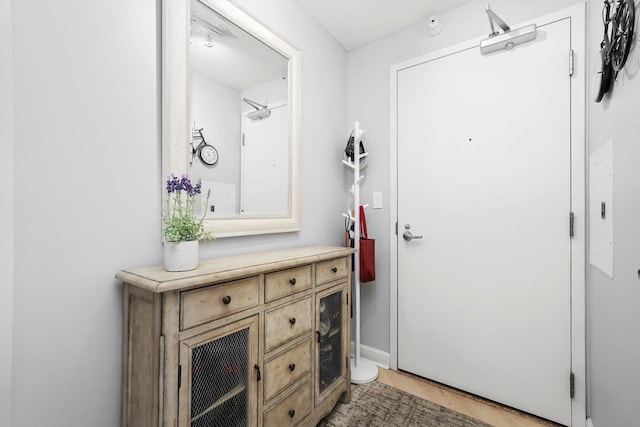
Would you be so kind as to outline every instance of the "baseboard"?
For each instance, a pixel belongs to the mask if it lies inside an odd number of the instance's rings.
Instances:
[[[389,369],[390,358],[390,354],[386,352],[361,344],[360,347],[360,356],[371,361],[377,365],[386,369]],[[355,353],[355,343],[351,341],[351,352],[352,358]]]
[[[595,427],[593,422],[591,418],[587,418],[586,423],[586,427]]]

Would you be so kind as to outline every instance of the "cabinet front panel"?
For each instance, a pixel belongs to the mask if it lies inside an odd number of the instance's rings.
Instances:
[[[311,297],[306,298],[290,303],[267,312],[265,316],[265,353],[292,339],[310,332],[313,318]]]
[[[331,289],[318,294],[316,304],[318,316],[316,322],[318,328],[319,338],[317,346],[316,387],[316,404],[327,395],[345,374],[346,364],[345,354],[347,350],[346,333],[345,328],[350,327],[348,316],[346,312],[346,302],[343,289],[341,286],[339,290]]]
[[[180,427],[205,427],[239,425],[255,425],[257,408],[256,391],[257,342],[258,316],[254,316],[180,342],[181,383],[180,390]]]
[[[184,292],[181,295],[181,330],[187,329],[191,327],[235,313],[245,309],[257,306],[259,301],[258,295],[259,291],[259,277],[257,276],[232,282]]]
[[[310,372],[312,355],[311,350],[311,342],[309,339],[292,348],[286,352],[269,361],[264,364],[264,401],[267,401],[290,385],[294,383]]]
[[[320,284],[346,277],[349,274],[347,258],[343,257],[327,261],[319,262],[316,266],[316,284]]]
[[[307,415],[311,413],[313,399],[312,394],[311,382],[307,381],[290,395],[265,413],[264,422],[264,427],[285,427],[298,425]]]
[[[311,266],[307,265],[302,267],[271,273],[265,275],[265,301],[268,302],[311,288],[312,282]]]
[[[127,334],[138,339],[129,341],[129,350],[126,354],[125,362],[130,367],[126,373],[127,393],[125,399],[125,418],[127,426],[144,425],[152,425],[157,422],[157,391],[155,377],[158,368],[154,357],[158,348],[158,344],[154,335],[154,309],[153,300],[133,294],[129,294]]]

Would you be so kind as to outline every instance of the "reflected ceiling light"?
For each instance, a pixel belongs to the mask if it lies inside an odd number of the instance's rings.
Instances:
[[[209,32],[208,31],[206,40],[203,42],[204,46],[208,47],[210,48],[214,46],[214,44],[212,41],[211,36],[211,32]]]

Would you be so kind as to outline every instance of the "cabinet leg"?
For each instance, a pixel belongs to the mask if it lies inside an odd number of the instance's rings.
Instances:
[[[344,391],[341,395],[340,400],[341,402],[346,404],[350,403],[351,399],[351,384],[347,384],[347,390]]]

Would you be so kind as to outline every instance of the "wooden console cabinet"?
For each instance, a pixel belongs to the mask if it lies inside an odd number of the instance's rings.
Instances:
[[[200,261],[198,269],[188,272],[168,273],[161,266],[120,271],[116,275],[124,284],[122,425],[134,427],[157,426],[314,426],[333,409],[338,400],[350,402],[350,320],[351,248],[314,246],[205,260]]]

